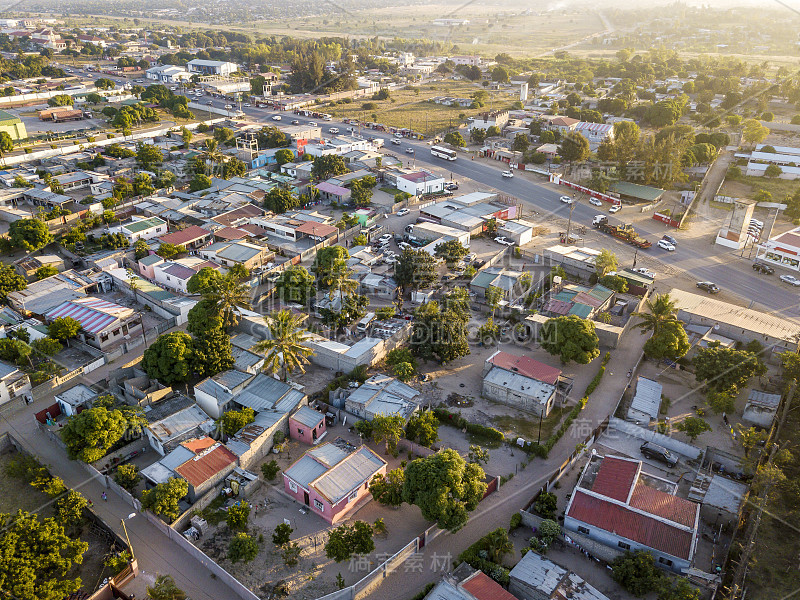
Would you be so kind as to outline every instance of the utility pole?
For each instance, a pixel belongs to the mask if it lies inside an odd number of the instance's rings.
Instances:
[[[567,230],[566,235],[566,244],[570,244],[570,235],[572,215],[576,202],[575,196],[573,194],[572,201],[569,206],[569,217]]]

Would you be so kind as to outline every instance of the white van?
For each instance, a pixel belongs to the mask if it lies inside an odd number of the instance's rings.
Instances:
[[[375,313],[371,312],[365,315],[359,322],[357,325],[357,331],[365,334],[370,324],[376,317]]]

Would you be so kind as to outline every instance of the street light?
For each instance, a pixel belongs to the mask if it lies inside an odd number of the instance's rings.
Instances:
[[[131,556],[131,561],[135,560],[135,557],[132,545],[130,541],[125,523],[126,520],[129,520],[135,517],[137,513],[133,512],[128,515],[127,519],[123,518],[121,522],[128,546]]]

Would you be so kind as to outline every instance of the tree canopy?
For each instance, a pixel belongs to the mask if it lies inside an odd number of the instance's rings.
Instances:
[[[100,459],[125,435],[129,428],[129,422],[124,413],[118,410],[109,410],[104,407],[94,407],[85,410],[69,418],[61,431],[61,436],[70,458],[90,463]]]
[[[165,482],[161,483],[150,489],[143,492],[141,497],[142,507],[150,511],[171,521],[178,517],[180,513],[179,502],[182,498],[188,494],[188,483],[182,479],[171,477]]]
[[[408,249],[403,250],[395,266],[395,271],[394,278],[398,285],[405,289],[412,289],[416,290],[429,287],[435,283],[437,279],[436,266],[436,260],[429,254],[423,250]]]
[[[11,223],[9,227],[9,240],[14,246],[22,248],[30,252],[37,250],[52,242],[52,237],[46,224],[42,221],[38,219],[21,219]]]
[[[733,388],[742,389],[753,376],[765,374],[766,368],[756,355],[751,352],[722,347],[710,347],[708,348],[698,348],[696,353],[692,360],[697,381],[706,382],[709,389],[719,391]]]
[[[286,303],[296,303],[307,306],[314,294],[314,278],[305,267],[298,265],[294,265],[282,272],[275,283],[276,292],[281,300]]]
[[[587,364],[600,355],[599,341],[593,322],[574,315],[569,315],[549,319],[543,324],[540,333],[540,344],[548,353],[559,356],[563,363],[567,363],[571,361],[581,364]]]
[[[145,350],[142,361],[142,367],[150,378],[157,379],[165,385],[170,386],[187,381],[191,374],[192,346],[192,339],[188,334],[181,332],[174,332],[161,336]]]

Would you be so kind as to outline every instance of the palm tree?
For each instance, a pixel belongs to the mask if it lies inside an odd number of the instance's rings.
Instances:
[[[359,282],[353,278],[354,274],[353,270],[348,268],[344,262],[340,264],[334,265],[328,274],[325,282],[329,287],[329,297],[332,299],[337,291],[344,296],[353,296],[359,287]]]
[[[671,322],[676,320],[677,307],[675,302],[670,298],[669,294],[657,294],[654,299],[649,299],[645,301],[646,312],[635,312],[632,314],[642,320],[635,325],[644,333],[650,331],[655,335],[660,333],[665,323]]]
[[[244,284],[233,274],[229,273],[219,279],[212,289],[204,296],[215,304],[217,309],[222,317],[222,326],[224,330],[235,325],[239,322],[239,307],[250,308],[249,298],[250,294],[248,286]]]
[[[499,564],[505,554],[513,554],[514,550],[513,542],[512,544],[505,529],[498,529],[490,533],[487,537],[487,550],[491,561]]]
[[[218,141],[211,139],[204,141],[203,149],[201,152],[200,157],[204,164],[210,163],[211,167],[211,175],[215,175],[215,167],[224,160],[224,157],[218,146]]]
[[[301,373],[305,372],[304,365],[308,364],[310,356],[314,354],[314,350],[302,344],[311,336],[301,326],[301,318],[288,310],[283,310],[264,317],[268,325],[270,338],[259,343],[253,348],[257,352],[263,352],[265,357],[264,370],[274,374],[282,369],[282,381],[286,381],[289,372],[300,371]]]
[[[153,587],[147,587],[147,596],[152,600],[185,600],[187,597],[183,591],[178,588],[172,576],[168,575],[157,575]]]

